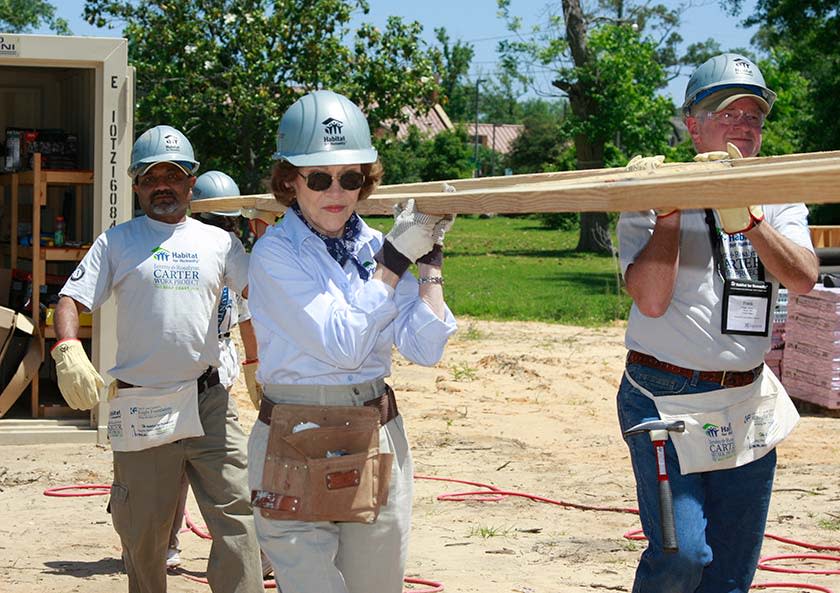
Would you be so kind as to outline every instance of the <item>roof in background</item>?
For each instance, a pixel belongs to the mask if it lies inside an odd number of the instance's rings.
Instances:
[[[432,137],[445,130],[452,130],[454,126],[442,106],[436,103],[428,112],[422,115],[415,110],[409,107],[405,107],[402,112],[408,116],[407,122],[398,124],[397,137],[402,140],[406,138],[411,126],[415,126],[424,137]]]
[[[514,141],[524,132],[524,126],[520,124],[504,124],[478,123],[478,137],[482,145],[495,151],[501,154],[508,154],[512,150]],[[467,131],[471,136],[475,136],[475,124],[465,124]]]

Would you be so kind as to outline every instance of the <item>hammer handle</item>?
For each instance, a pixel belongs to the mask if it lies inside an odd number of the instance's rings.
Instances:
[[[667,471],[665,447],[668,432],[664,431],[664,435],[655,434],[656,430],[650,432],[656,458],[659,490],[660,519],[662,528],[663,548],[665,552],[674,552],[678,551],[676,536],[672,494]]]
[[[675,527],[675,522],[673,506],[672,494],[669,481],[666,479],[658,481],[659,487],[660,516],[662,528],[663,548],[665,552],[677,552],[678,548]]]

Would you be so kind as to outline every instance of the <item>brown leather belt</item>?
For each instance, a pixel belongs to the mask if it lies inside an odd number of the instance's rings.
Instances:
[[[398,415],[397,405],[395,395],[393,390],[390,386],[386,385],[386,391],[378,397],[364,402],[364,406],[377,408],[380,413],[380,425],[383,426]],[[264,397],[261,401],[258,417],[260,421],[270,426],[272,412],[275,402],[270,401]]]
[[[200,394],[208,389],[217,385],[220,383],[218,369],[209,366],[208,369],[197,379],[198,393]],[[134,388],[139,386],[133,385],[118,379],[117,380],[117,387],[120,389]]]
[[[725,387],[737,387],[753,383],[762,373],[763,365],[760,365],[749,371],[697,371],[661,361],[650,355],[631,350],[627,357],[627,364],[637,364],[679,375],[688,378],[693,378],[697,372],[700,381],[717,383]]]

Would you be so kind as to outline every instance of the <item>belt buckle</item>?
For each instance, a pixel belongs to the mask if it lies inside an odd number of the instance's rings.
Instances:
[[[720,381],[720,385],[723,387],[727,386],[726,385],[726,378],[728,371],[724,370],[723,372],[722,370],[722,375]]]

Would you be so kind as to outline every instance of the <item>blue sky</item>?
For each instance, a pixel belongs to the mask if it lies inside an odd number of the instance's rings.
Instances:
[[[479,76],[485,78],[496,69],[496,46],[499,40],[510,35],[503,22],[497,15],[496,0],[369,0],[370,14],[359,19],[383,26],[389,15],[401,16],[406,20],[418,20],[423,24],[425,37],[430,42],[434,40],[434,28],[446,27],[451,40],[460,40],[471,43],[475,50],[474,65],[470,74],[473,79]],[[724,50],[739,47],[750,47],[750,39],[755,31],[738,27],[738,20],[725,14],[720,8],[719,0],[691,0],[692,6],[683,13],[682,25],[679,31],[687,44],[714,37]],[[68,20],[74,33],[80,35],[119,36],[119,30],[98,29],[85,23],[82,18],[84,0],[63,0],[52,2],[58,6],[58,14]],[[522,18],[524,31],[540,23],[548,0],[511,0],[511,10]],[[677,104],[681,103],[688,76],[681,76],[672,81],[666,91]],[[749,11],[755,5],[755,0],[746,0],[744,4]],[[665,5],[674,7],[684,3],[664,0]],[[559,4],[559,0],[554,0],[553,4]],[[50,33],[44,30],[38,33]]]

